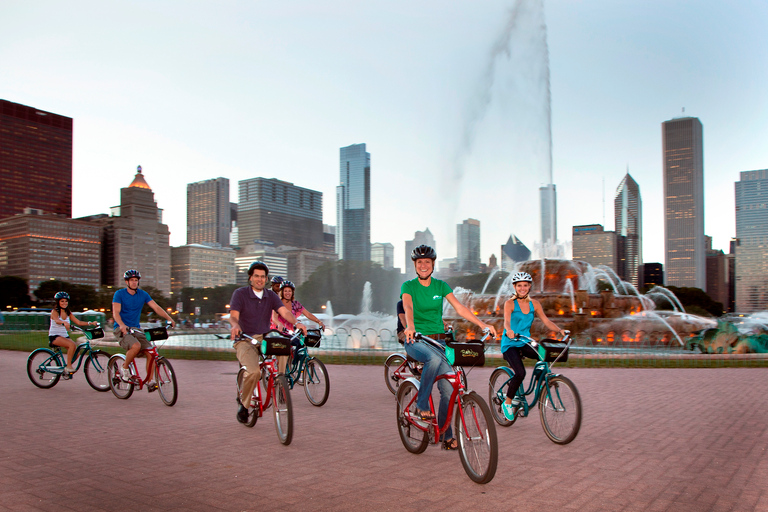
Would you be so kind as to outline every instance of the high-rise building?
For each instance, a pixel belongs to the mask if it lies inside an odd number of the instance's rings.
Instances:
[[[219,178],[187,184],[187,244],[196,244],[215,243],[225,246],[230,245],[231,219],[230,187],[228,178]]]
[[[288,259],[286,255],[279,253],[273,244],[265,243],[255,243],[239,249],[235,258],[236,274],[236,283],[241,286],[248,285],[248,278],[247,271],[253,261],[262,261],[269,267],[269,278],[276,276],[288,277]]]
[[[336,251],[340,259],[347,260],[370,261],[371,257],[370,226],[371,217],[370,202],[370,153],[366,152],[366,144],[356,144],[340,148],[340,183],[337,187],[337,218]]]
[[[257,243],[267,242],[276,246],[283,245],[311,249],[319,249],[323,248],[322,193],[297,186],[291,183],[279,180],[260,177],[239,181],[239,200],[237,218],[239,247],[244,247]]]
[[[699,118],[685,117],[662,122],[663,168],[665,222],[665,262],[666,284],[681,287],[696,287],[704,290],[706,286],[706,257],[704,237],[704,214],[703,131]]]
[[[394,268],[394,246],[390,243],[373,243],[371,246],[371,261],[380,265],[386,270],[390,270]]]
[[[297,248],[288,246],[281,246],[276,248],[276,252],[281,256],[286,257],[286,271],[280,275],[290,280],[297,286],[301,285],[321,266],[329,262],[333,262],[338,260],[338,256],[333,251],[310,249]]]
[[[480,221],[475,219],[465,219],[463,223],[457,225],[457,253],[458,271],[465,272],[475,273],[479,272],[481,260],[480,255]]]
[[[501,270],[510,273],[514,271],[515,263],[529,260],[531,256],[531,252],[513,233],[509,238],[506,244],[501,246]]]
[[[593,225],[587,225],[573,226],[572,231],[572,248],[573,260],[584,261],[595,267],[601,265],[608,267],[616,271],[618,260],[619,251],[616,233],[612,231],[604,231],[603,225],[595,224]]]
[[[72,150],[73,122],[70,118],[0,99],[0,182],[0,218],[23,213],[26,207],[67,217],[72,217]]]
[[[91,223],[43,213],[41,210],[28,209],[26,213],[19,214],[0,220],[0,275],[14,275],[28,280],[29,290],[34,291],[41,282],[55,279],[79,285],[86,285],[97,289],[101,283],[101,227]]]
[[[706,293],[713,301],[721,303],[724,309],[727,307],[728,299],[728,275],[727,258],[722,250],[716,250],[712,248],[712,238],[709,236],[705,236],[706,252]]]
[[[745,171],[740,172],[740,181],[735,183],[736,234],[735,271],[735,310],[739,313],[750,313],[768,309],[768,168],[763,170]]]
[[[637,288],[639,284],[638,277],[638,271],[643,262],[642,257],[642,202],[638,185],[628,172],[617,187],[614,201],[615,213],[615,232],[617,237],[622,237],[623,247],[623,258],[619,261],[618,276]]]
[[[145,179],[140,165],[130,186],[121,189],[121,205],[112,208],[111,216],[101,221],[104,225],[103,278],[105,284],[117,287],[124,286],[123,273],[129,269],[137,269],[142,274],[141,285],[155,287],[168,297],[171,290],[171,256],[168,226],[162,223],[162,209],[158,208],[152,191]]]
[[[188,287],[197,288],[215,287],[223,285],[236,283],[235,274],[235,252],[233,248],[198,244],[189,244],[183,246],[171,248],[171,287],[174,294],[178,294],[182,288]]]
[[[645,263],[640,267],[639,278],[640,288],[650,288],[656,285],[664,285],[664,280],[663,265],[660,263]]]
[[[556,185],[551,183],[540,188],[541,228],[541,242],[546,251],[547,247],[552,248],[556,244],[557,238],[557,214]]]
[[[428,245],[437,251],[437,249],[434,238],[428,227],[423,231],[416,231],[414,235],[414,239],[405,242],[405,273],[407,276],[414,277],[416,276],[415,270],[411,258],[411,254],[414,248],[418,247],[420,245]]]

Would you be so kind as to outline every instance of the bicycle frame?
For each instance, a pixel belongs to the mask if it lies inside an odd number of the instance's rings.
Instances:
[[[72,360],[74,366],[75,360],[77,365],[72,367],[79,372],[79,370],[85,359],[91,358],[91,354],[94,350],[90,345],[90,340],[86,340],[86,341],[77,345],[74,351]],[[48,365],[52,358],[49,358],[43,363],[42,370],[54,374],[62,374],[63,377],[70,378],[65,371],[65,365],[61,366],[57,365],[52,367]],[[63,359],[66,359],[61,347],[55,345],[51,347],[52,351]],[[92,359],[92,364],[98,364],[97,360]],[[100,367],[96,369],[100,371],[105,369]]]
[[[151,347],[147,349],[141,349],[133,359],[130,364],[133,370],[131,381],[134,385],[138,385],[140,391],[154,376],[155,383],[159,384],[160,378],[159,379],[157,360],[160,357],[155,343],[151,341]],[[141,378],[136,359],[142,355],[150,359],[150,371],[144,379]],[[130,333],[135,335],[137,334],[144,338],[143,331],[133,328],[129,328]]]
[[[274,388],[275,378],[279,373],[277,360],[277,356],[263,356],[259,362],[259,368],[261,373],[266,371],[267,377],[267,385],[264,391],[265,396],[263,399],[260,389],[262,379],[260,378],[256,385],[251,401],[251,407],[258,408],[258,416],[263,417],[263,411],[270,407]],[[249,335],[242,333],[241,336],[256,346],[259,342]],[[243,365],[241,368],[245,368]]]

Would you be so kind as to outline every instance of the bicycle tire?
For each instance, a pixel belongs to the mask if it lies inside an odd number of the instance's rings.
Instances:
[[[470,392],[463,395],[460,399],[461,414],[456,413],[454,430],[457,436],[459,453],[462,464],[467,474],[471,480],[479,484],[486,484],[494,478],[497,469],[498,459],[498,442],[494,422],[489,407],[476,392]]]
[[[155,369],[159,394],[164,404],[168,406],[172,406],[177,402],[178,396],[178,386],[175,372],[170,362],[161,356],[156,359]]]
[[[85,377],[89,385],[95,390],[101,392],[107,392],[110,388],[109,384],[108,365],[110,354],[104,351],[99,350],[95,350],[90,352],[84,363],[84,371]]]
[[[111,356],[108,362],[108,375],[110,388],[114,395],[119,399],[128,399],[132,394],[134,390],[134,384],[130,382],[124,382],[120,376],[120,369],[125,359],[125,356],[121,354],[116,354]]]
[[[582,412],[580,396],[577,389],[570,379],[560,375],[550,377],[542,388],[539,400],[539,409],[542,426],[548,438],[555,443],[563,445],[572,442],[578,434],[581,422]]]
[[[54,373],[46,370],[45,367],[55,366],[64,368],[65,364],[62,355],[46,348],[40,348],[33,351],[29,356],[27,362],[27,374],[31,382],[36,386],[43,389],[49,389],[56,385],[59,381],[62,375],[61,373]],[[51,362],[55,363],[53,366]]]
[[[398,353],[394,353],[387,358],[384,364],[384,376],[386,385],[389,391],[395,396],[400,385],[400,381],[413,375],[409,367],[406,362],[406,357],[402,354]],[[399,368],[400,378],[394,374]]]
[[[398,388],[396,404],[398,433],[405,448],[410,452],[416,454],[422,453],[426,450],[429,441],[428,432],[419,428],[408,419],[410,413],[409,409],[412,405],[415,408],[416,397],[418,393],[416,386],[411,381],[405,381]]]
[[[284,375],[280,375],[275,378],[272,398],[273,400],[273,410],[275,421],[275,426],[280,442],[285,445],[289,445],[292,441],[293,429],[293,420],[292,403],[290,393],[286,379]]]
[[[257,422],[259,415],[259,406],[257,402],[255,405],[249,408],[248,418],[244,425],[252,428]],[[242,387],[242,383],[246,369],[241,367],[237,375],[237,398],[239,403]],[[259,386],[259,383],[256,384]]]
[[[306,397],[312,405],[319,407],[324,405],[328,399],[330,388],[330,383],[328,374],[325,365],[319,360],[313,357],[309,359],[304,369],[304,389]]]
[[[507,419],[503,412],[502,405],[506,398],[507,382],[509,378],[509,374],[502,368],[497,368],[492,374],[489,380],[489,399],[488,404],[493,417],[497,424],[504,427],[511,426],[517,418],[517,416],[512,420]]]

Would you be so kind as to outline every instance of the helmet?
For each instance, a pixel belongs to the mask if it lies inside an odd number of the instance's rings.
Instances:
[[[259,269],[264,270],[266,275],[270,274],[269,273],[269,269],[267,265],[261,261],[254,261],[249,267],[248,272],[248,276],[252,275],[255,269]]]
[[[295,292],[295,284],[288,280],[286,280],[282,283],[281,288],[282,289],[287,287],[293,289]]]
[[[411,260],[415,261],[422,258],[428,258],[434,261],[436,258],[436,254],[435,250],[431,247],[423,244],[413,249],[411,256]]]
[[[532,278],[530,274],[526,272],[518,272],[514,274],[513,274],[511,283],[514,284],[518,282],[528,282],[532,283]]]
[[[70,295],[67,292],[61,291],[59,292],[58,292],[54,295],[54,299],[57,301],[61,299],[65,299],[69,300],[70,299]]]
[[[284,282],[284,278],[280,276],[275,276],[271,279],[271,283],[274,284],[280,284]]]
[[[127,280],[133,277],[139,278],[140,280],[141,276],[138,270],[131,269],[124,272],[124,280]]]

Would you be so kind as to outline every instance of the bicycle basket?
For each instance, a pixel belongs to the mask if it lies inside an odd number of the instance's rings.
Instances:
[[[99,327],[100,328],[86,329],[83,331],[85,335],[88,340],[99,339],[104,337],[104,333],[103,329]]]
[[[166,327],[158,327],[154,328],[148,329],[143,332],[147,341],[152,341],[163,340],[168,339],[168,333]]]
[[[308,347],[316,348],[320,346],[321,340],[321,331],[318,329],[308,329],[306,335],[304,339],[304,344]]]
[[[261,345],[261,351],[263,355],[267,355],[286,356],[291,354],[291,340],[280,335],[275,331],[271,331],[264,336]]]
[[[448,341],[445,349],[448,362],[453,366],[461,366],[466,367],[479,366],[483,366],[485,362],[484,343],[480,342],[454,342]]]
[[[566,362],[568,359],[568,347],[566,343],[563,343],[556,340],[548,339],[540,340],[540,346],[545,350],[544,359],[547,362],[553,362],[562,354],[558,362]]]

